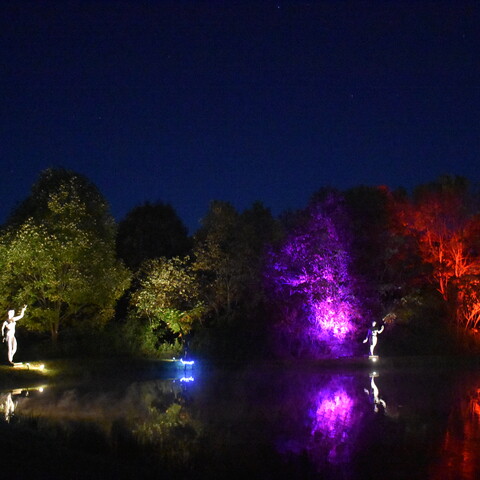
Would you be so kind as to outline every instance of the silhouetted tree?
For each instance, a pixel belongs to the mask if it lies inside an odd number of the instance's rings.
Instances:
[[[147,203],[133,208],[119,224],[117,239],[117,254],[131,270],[137,270],[144,261],[151,259],[163,257],[169,258],[187,255],[191,247],[191,242],[189,238],[187,229],[182,222],[171,205],[162,203]]]
[[[278,234],[278,224],[273,218],[269,210],[260,203],[256,203],[249,209],[239,214],[232,205],[227,202],[213,201],[208,212],[202,222],[202,226],[194,237],[194,268],[198,271],[202,281],[206,304],[218,314],[222,312],[229,314],[233,308],[255,303],[255,294],[259,293],[260,278],[262,267],[263,254],[266,244],[271,242]]]
[[[359,280],[362,285],[362,297],[365,305],[375,317],[384,314],[404,295],[412,277],[418,273],[414,271],[418,264],[418,259],[413,253],[412,245],[408,241],[399,231],[394,206],[395,194],[389,191],[387,187],[374,187],[360,186],[349,189],[344,193],[346,205],[349,214],[352,237],[351,249],[352,259],[352,268],[359,276]]]

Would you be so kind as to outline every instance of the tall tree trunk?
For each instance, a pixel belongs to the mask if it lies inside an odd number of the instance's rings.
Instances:
[[[55,307],[56,316],[51,325],[51,336],[52,342],[55,346],[56,345],[58,341],[59,328],[60,320],[61,306],[61,302],[57,302],[56,309]]]

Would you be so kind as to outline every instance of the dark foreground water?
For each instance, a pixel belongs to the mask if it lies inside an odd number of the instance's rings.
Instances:
[[[82,386],[43,386],[1,392],[0,447],[2,478],[174,478],[269,478],[382,479],[480,479],[480,370],[462,368],[374,366],[366,366],[330,368],[309,365],[302,368],[260,365],[239,370],[197,366],[194,370],[163,373],[159,370],[158,379],[126,384],[118,376]]]

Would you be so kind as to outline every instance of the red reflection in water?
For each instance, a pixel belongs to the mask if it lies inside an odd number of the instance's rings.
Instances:
[[[458,408],[454,408],[448,420],[448,426],[442,444],[439,455],[439,460],[432,469],[431,479],[436,480],[474,480],[479,478],[480,472],[480,460],[479,456],[480,446],[480,388],[477,389],[464,396],[460,402]]]

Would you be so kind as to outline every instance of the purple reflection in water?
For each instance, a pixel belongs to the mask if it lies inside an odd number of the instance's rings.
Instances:
[[[279,444],[279,449],[282,453],[300,456],[305,454],[318,471],[326,472],[334,468],[342,468],[350,462],[358,446],[357,442],[361,427],[361,423],[368,406],[364,393],[359,387],[358,380],[345,376],[336,376],[331,378],[318,377],[315,383],[296,384],[300,391],[294,395],[297,401],[296,412],[292,412],[295,423],[283,425],[289,429],[290,437],[285,436]]]
[[[321,391],[318,396],[316,409],[313,422],[312,436],[320,432],[324,435],[330,438],[335,438],[339,436],[339,429],[343,430],[346,425],[350,424],[352,411],[353,401],[344,390],[338,390],[326,395],[324,391]]]
[[[312,421],[311,435],[312,445],[319,443],[321,447],[328,449],[327,458],[330,463],[341,463],[349,459],[351,452],[351,442],[356,421],[354,410],[355,402],[342,386],[332,383],[318,392],[314,401],[314,406],[310,413]]]

